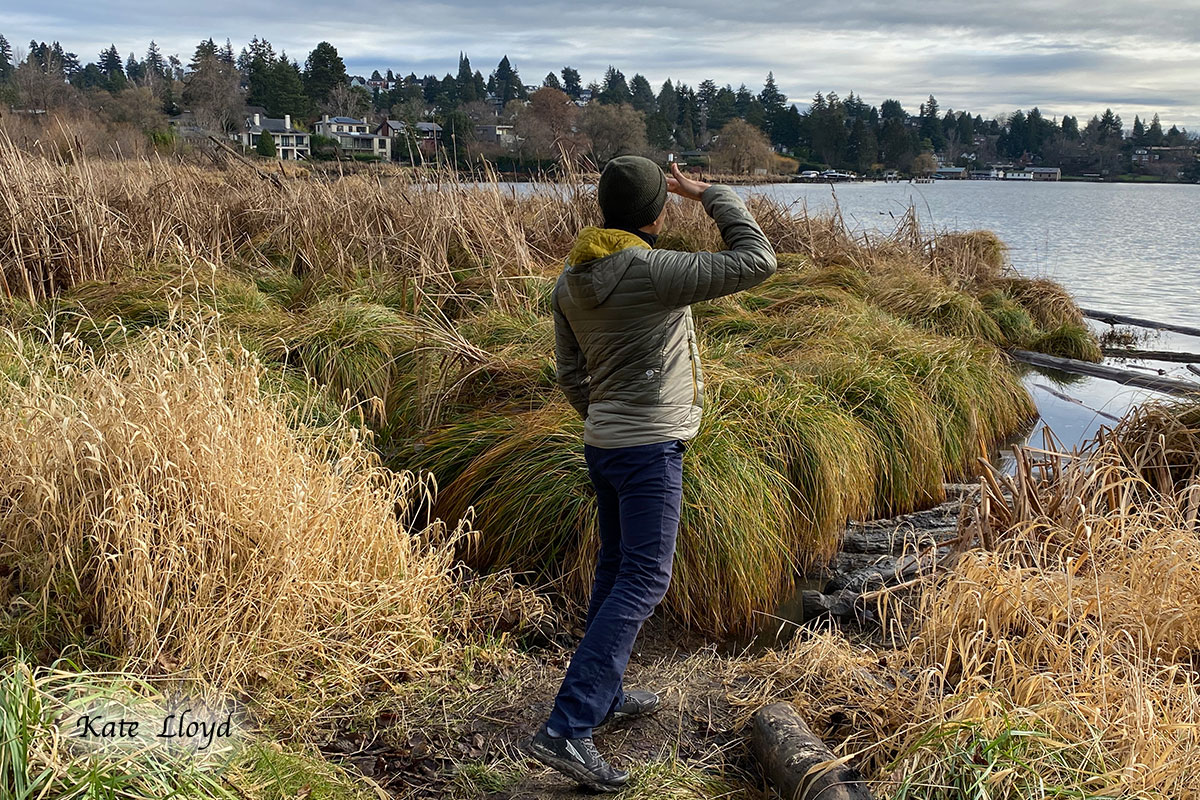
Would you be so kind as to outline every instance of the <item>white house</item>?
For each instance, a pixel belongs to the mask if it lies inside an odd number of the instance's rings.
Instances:
[[[368,156],[386,160],[391,160],[391,136],[370,133],[370,125],[364,120],[340,116],[331,117],[326,114],[314,126],[314,133],[336,140],[344,154],[351,156]]]
[[[256,148],[262,135],[269,135],[274,139],[277,159],[286,160],[308,159],[311,153],[309,133],[293,127],[290,114],[281,119],[265,117],[257,112],[246,118],[245,131],[229,134],[245,148]]]

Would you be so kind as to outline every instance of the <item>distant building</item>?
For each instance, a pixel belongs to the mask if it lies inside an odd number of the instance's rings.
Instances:
[[[988,169],[978,170],[971,170],[969,174],[969,179],[974,180],[1000,180],[1004,178],[1004,171],[993,167]]]
[[[518,141],[512,125],[492,124],[476,125],[474,129],[477,142],[500,145],[504,147],[514,146]]]
[[[375,135],[386,137],[391,141],[391,152],[394,158],[408,157],[414,141],[419,157],[435,154],[442,129],[437,123],[425,121],[415,123],[411,140],[408,135],[408,127],[405,122],[388,118],[376,128]]]
[[[314,133],[336,140],[344,154],[353,157],[373,157],[385,160],[391,160],[391,137],[370,132],[370,127],[366,121],[349,117],[323,115],[322,119],[314,125]]]
[[[1031,167],[1025,170],[1031,174],[1031,180],[1038,181],[1057,181],[1061,180],[1061,169],[1057,167]]]
[[[168,118],[168,124],[178,136],[184,139],[199,139],[206,138],[211,132],[205,128],[190,110],[184,110],[179,114]]]
[[[934,173],[935,178],[943,180],[965,180],[968,176],[968,170],[963,167],[940,167]]]
[[[311,154],[311,137],[309,133],[294,127],[290,115],[285,115],[282,119],[266,117],[256,112],[246,118],[245,130],[234,134],[230,134],[230,138],[236,140],[245,148],[249,149],[257,147],[260,138],[265,135],[271,136],[274,140],[277,158],[283,160],[308,159]]]
[[[1031,171],[1023,169],[1015,169],[1004,172],[1004,180],[1016,180],[1031,181],[1034,179]]]

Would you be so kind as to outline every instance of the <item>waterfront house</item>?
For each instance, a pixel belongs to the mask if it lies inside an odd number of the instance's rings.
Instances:
[[[392,142],[391,151],[395,159],[408,158],[414,146],[418,152],[411,155],[422,157],[435,154],[440,136],[442,130],[441,126],[433,122],[423,121],[414,124],[411,139],[408,132],[408,125],[403,121],[387,119],[376,128],[376,135],[388,137]]]
[[[1031,174],[1031,180],[1038,181],[1057,181],[1061,180],[1061,169],[1057,167],[1030,167],[1026,170]]]
[[[492,124],[476,125],[474,128],[476,139],[479,143],[494,144],[507,148],[513,146],[518,142],[512,125]]]
[[[291,116],[286,114],[282,119],[266,117],[256,112],[246,118],[245,130],[229,135],[247,149],[256,148],[260,138],[265,135],[271,136],[274,140],[277,158],[283,160],[309,159],[311,152],[311,135],[293,126]]]
[[[971,170],[968,177],[972,180],[1000,180],[1004,178],[1004,172],[998,168],[992,167],[991,168],[980,170]]]
[[[1012,169],[1004,173],[1004,180],[1014,180],[1031,181],[1034,179],[1031,171],[1024,169]]]
[[[937,169],[934,174],[935,178],[941,180],[962,180],[968,178],[968,171],[965,167],[944,166]]]
[[[315,133],[336,140],[344,155],[352,157],[367,157],[390,160],[392,151],[392,141],[391,137],[370,132],[370,127],[365,120],[341,116],[330,117],[327,113],[314,126]]]

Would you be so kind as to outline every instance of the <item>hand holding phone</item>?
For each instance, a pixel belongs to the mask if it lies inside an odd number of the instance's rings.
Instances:
[[[699,201],[703,192],[709,188],[711,184],[686,177],[680,171],[677,163],[671,162],[670,167],[670,174],[667,178],[667,185],[668,191],[688,199]]]

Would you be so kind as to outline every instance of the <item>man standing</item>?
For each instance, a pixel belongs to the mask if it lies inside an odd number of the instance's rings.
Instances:
[[[635,156],[621,156],[607,163],[599,181],[598,198],[606,227],[582,229],[553,292],[558,383],[584,420],[585,458],[597,494],[600,547],[584,634],[569,666],[549,718],[528,744],[533,757],[595,790],[615,791],[629,781],[629,772],[609,766],[594,747],[592,733],[605,726],[656,711],[661,699],[653,692],[623,689],[622,680],[637,634],[668,589],[680,515],[683,451],[700,426],[703,383],[690,305],[756,286],[775,273],[775,253],[741,199],[731,188],[687,179],[673,163],[669,179],[653,161]],[[715,253],[689,253],[652,249],[664,223],[667,192],[701,203],[717,225],[728,250]]]

